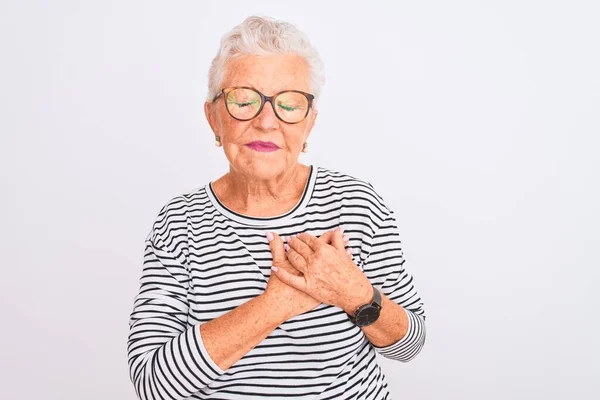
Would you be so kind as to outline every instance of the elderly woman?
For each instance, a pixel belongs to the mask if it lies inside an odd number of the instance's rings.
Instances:
[[[209,95],[205,107],[206,117],[231,166],[229,171],[215,181],[173,198],[161,209],[145,241],[144,265],[131,316],[128,349],[130,376],[139,399],[246,399],[250,398],[335,399],[390,399],[387,380],[377,361],[377,354],[404,363],[419,354],[425,340],[425,316],[422,302],[406,269],[394,213],[369,182],[320,166],[301,164],[298,159],[301,152],[307,152],[307,141],[317,116],[316,104],[323,81],[321,61],[304,34],[288,23],[251,16],[225,36],[209,73]]]

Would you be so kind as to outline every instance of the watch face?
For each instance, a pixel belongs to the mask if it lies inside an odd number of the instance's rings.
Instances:
[[[359,310],[355,318],[356,325],[360,326],[364,326],[369,325],[375,322],[379,316],[380,312],[380,308],[369,306],[363,309]]]

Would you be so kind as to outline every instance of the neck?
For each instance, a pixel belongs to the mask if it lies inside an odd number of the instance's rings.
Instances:
[[[231,167],[229,172],[213,184],[213,188],[221,201],[228,207],[238,212],[261,216],[277,215],[290,208],[298,202],[304,190],[308,177],[309,167],[297,162],[293,167],[287,168],[279,174],[265,177],[260,177],[243,173]]]

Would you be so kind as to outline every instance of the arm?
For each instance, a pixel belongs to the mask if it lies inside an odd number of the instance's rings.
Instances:
[[[164,243],[150,236],[146,241],[143,268],[139,292],[135,299],[129,323],[130,327],[127,350],[130,376],[139,400],[164,399],[177,400],[186,398],[209,384],[223,374],[233,364],[258,344],[288,317],[266,307],[267,294],[260,295],[225,314],[206,323],[187,327],[188,308],[187,293],[190,279],[188,271],[176,257],[165,248]]]
[[[364,263],[363,271],[370,282],[379,289],[382,295],[382,308],[380,316],[376,322],[371,325],[361,328],[377,352],[387,358],[405,362],[412,360],[421,350],[426,339],[425,315],[422,301],[413,284],[413,278],[405,269],[400,237],[393,210],[391,210],[373,236],[371,249]],[[357,291],[357,296],[353,304],[345,311],[352,314],[357,307],[372,300],[372,287],[365,285],[362,291]]]

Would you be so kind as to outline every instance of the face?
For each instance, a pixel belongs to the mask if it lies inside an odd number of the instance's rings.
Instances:
[[[206,116],[215,136],[220,136],[224,152],[232,168],[244,175],[259,179],[269,179],[284,172],[296,164],[304,143],[308,139],[317,115],[316,111],[313,107],[307,117],[297,124],[289,124],[278,119],[270,103],[266,102],[259,115],[248,121],[240,121],[231,117],[226,108],[224,99],[222,94],[215,102],[205,102]],[[299,56],[290,54],[278,54],[267,56],[257,56],[249,55],[230,61],[227,65],[221,89],[236,86],[246,86],[254,88],[269,97],[283,90],[299,90],[310,94],[310,77],[308,63]],[[246,145],[257,140],[274,143],[280,148],[270,152],[260,152]]]

